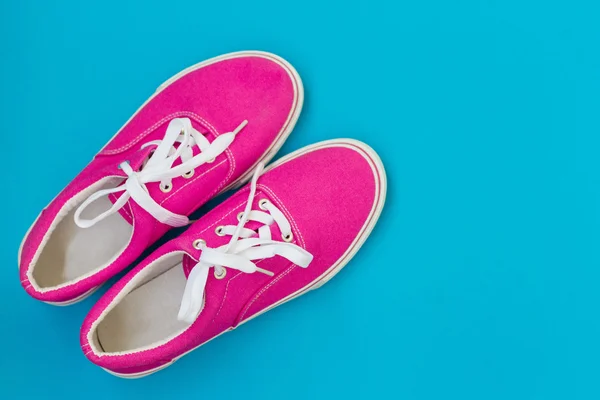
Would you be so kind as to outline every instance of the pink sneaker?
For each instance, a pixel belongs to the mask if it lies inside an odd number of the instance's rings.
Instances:
[[[303,88],[297,72],[284,60],[272,54],[252,51],[228,54],[205,61],[183,71],[165,82],[119,131],[84,170],[44,209],[26,235],[19,253],[20,279],[25,290],[33,297],[52,304],[66,305],[83,299],[107,280],[131,264],[143,251],[171,228],[188,224],[188,215],[218,193],[241,184],[249,178],[258,163],[270,160],[285,141],[297,121],[303,102]]]
[[[281,304],[319,287],[329,280],[347,264],[370,234],[383,208],[386,191],[385,171],[379,157],[368,146],[353,140],[341,139],[322,142],[299,150],[273,164],[260,177],[262,165],[257,168],[251,183],[203,217],[179,237],[163,245],[109,289],[91,310],[83,324],[80,338],[83,350],[91,361],[117,376],[126,377],[141,377],[167,367],[177,359],[208,341]]]

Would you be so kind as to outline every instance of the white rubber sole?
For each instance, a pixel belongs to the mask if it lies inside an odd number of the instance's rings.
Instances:
[[[380,216],[384,206],[387,190],[387,179],[384,167],[379,157],[372,148],[362,142],[351,139],[334,139],[317,143],[300,149],[281,158],[265,169],[265,172],[274,168],[296,157],[320,148],[331,147],[342,147],[357,148],[365,153],[377,179],[376,191],[378,196],[374,204],[370,214],[361,231],[344,255],[326,271],[313,281],[307,285],[270,306],[240,322],[235,328],[228,329],[179,356],[168,363],[156,368],[143,372],[131,374],[122,374],[103,368],[107,372],[118,377],[126,379],[135,379],[145,377],[166,368],[182,357],[222,335],[275,308],[312,290],[318,289],[340,272],[350,261],[362,246],[370,235]]]
[[[261,162],[267,164],[276,154],[290,135],[294,128],[300,115],[303,106],[304,98],[304,90],[301,78],[298,73],[292,65],[284,59],[274,54],[261,51],[241,51],[224,54],[220,56],[214,57],[191,66],[183,70],[170,78],[158,87],[154,94],[139,107],[130,118],[105,145],[101,151],[112,141],[133,118],[157,95],[172,83],[187,74],[196,70],[220,61],[243,57],[260,57],[268,59],[279,64],[288,72],[294,88],[294,107],[291,111],[282,129],[273,143],[249,169],[238,178],[230,184],[222,189],[215,197],[223,193],[228,190],[239,188],[250,179],[255,168]],[[101,287],[102,284],[91,289],[87,292],[76,298],[62,302],[44,302],[48,304],[58,306],[66,306],[74,304],[84,300]],[[18,253],[18,266],[19,268],[23,247],[26,239],[41,215],[41,212],[27,231],[20,245]],[[57,197],[55,196],[49,204]]]

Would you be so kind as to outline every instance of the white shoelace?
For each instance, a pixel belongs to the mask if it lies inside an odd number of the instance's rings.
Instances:
[[[118,166],[128,175],[125,184],[114,188],[100,190],[91,195],[79,206],[74,215],[75,223],[82,228],[88,228],[118,211],[131,198],[139,205],[159,221],[174,227],[179,227],[189,224],[188,216],[173,213],[160,206],[149,194],[145,184],[153,182],[159,182],[163,191],[168,192],[173,188],[172,179],[179,176],[191,177],[195,169],[205,163],[211,162],[219,155],[224,152],[233,141],[235,137],[246,125],[248,121],[243,121],[234,131],[226,133],[220,135],[211,143],[199,132],[192,127],[191,121],[187,118],[176,118],[170,121],[164,139],[146,143],[141,147],[157,146],[153,153],[139,172],[133,170],[126,160]],[[104,196],[120,192],[124,193],[116,200],[111,208],[92,219],[85,219],[81,217],[82,212],[93,202]],[[194,156],[193,151],[194,145],[200,149],[200,153]],[[172,165],[180,158],[182,163],[176,166]]]
[[[230,242],[218,248],[209,248],[204,240],[199,239],[194,242],[194,246],[202,251],[198,262],[193,268],[188,277],[177,319],[192,324],[204,306],[204,290],[208,278],[209,268],[214,267],[215,278],[222,279],[226,273],[224,266],[247,273],[259,272],[272,276],[272,272],[260,268],[252,261],[273,257],[278,255],[303,268],[307,267],[313,259],[313,255],[291,242],[293,238],[290,224],[283,212],[266,199],[260,200],[259,205],[263,211],[251,210],[258,180],[263,168],[262,162],[255,171],[252,179],[250,192],[245,209],[239,216],[239,222],[237,226],[230,225],[217,227],[216,231],[220,235],[232,235]],[[272,240],[270,227],[273,223],[277,224],[281,232],[284,242]],[[255,231],[243,227],[249,221],[255,221],[263,224],[258,230],[258,238]]]

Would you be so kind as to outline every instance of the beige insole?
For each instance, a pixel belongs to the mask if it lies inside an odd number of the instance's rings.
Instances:
[[[131,238],[133,227],[117,213],[110,216],[88,228],[79,228],[74,221],[75,206],[61,221],[51,235],[44,247],[36,264],[33,269],[33,277],[37,285],[42,288],[48,288],[72,281],[98,268],[104,266],[125,249]],[[108,198],[102,198],[90,204],[82,214],[83,218],[93,218],[113,206]]]
[[[177,316],[186,282],[181,262],[160,275],[138,287],[128,294],[106,315],[97,328],[97,339],[103,352],[115,352],[130,351],[156,343],[184,330],[190,325],[178,320]]]

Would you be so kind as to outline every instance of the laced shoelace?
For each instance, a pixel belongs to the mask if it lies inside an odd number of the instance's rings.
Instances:
[[[204,291],[210,268],[214,268],[215,278],[222,279],[226,274],[226,267],[246,273],[260,272],[273,277],[272,272],[258,267],[253,261],[273,257],[278,255],[303,268],[307,268],[314,256],[302,248],[292,243],[293,237],[290,224],[283,212],[266,199],[259,200],[260,211],[251,209],[256,190],[257,182],[263,168],[262,162],[255,171],[250,186],[250,193],[244,211],[238,215],[239,223],[235,225],[216,227],[216,233],[221,236],[232,235],[231,239],[227,244],[217,248],[211,248],[207,246],[205,241],[201,239],[194,240],[194,247],[202,251],[198,262],[192,269],[187,281],[177,319],[192,324],[204,307]],[[272,239],[270,226],[274,224],[278,226],[282,236],[283,242]],[[249,221],[254,221],[263,224],[257,232],[243,226]]]
[[[126,204],[131,197],[134,201],[160,222],[175,227],[186,226],[190,222],[187,216],[173,213],[159,205],[149,194],[145,184],[159,181],[162,192],[168,192],[173,188],[172,179],[179,176],[189,178],[193,175],[195,168],[212,161],[227,149],[237,135],[246,125],[248,121],[244,121],[233,131],[219,135],[212,143],[193,127],[189,118],[176,118],[170,121],[163,139],[146,143],[141,147],[156,146],[152,154],[139,171],[134,171],[127,160],[118,166],[128,175],[124,184],[114,188],[100,190],[91,195],[79,206],[74,215],[75,223],[82,228],[88,228],[115,213]],[[100,198],[119,192],[123,192],[110,209],[91,219],[85,219],[81,217],[82,212],[92,203]],[[195,157],[193,151],[196,146],[200,151]],[[182,160],[179,165],[173,166],[178,159]]]

